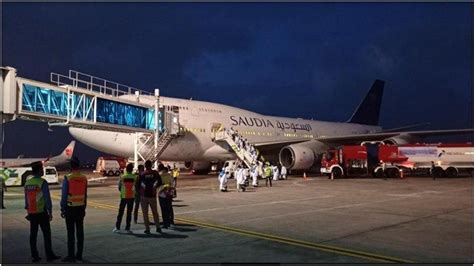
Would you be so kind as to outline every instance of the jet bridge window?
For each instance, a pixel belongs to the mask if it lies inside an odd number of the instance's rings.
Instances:
[[[99,98],[97,100],[97,121],[100,122],[126,126],[151,129],[155,129],[154,118],[154,110],[149,109],[118,102],[111,101]]]

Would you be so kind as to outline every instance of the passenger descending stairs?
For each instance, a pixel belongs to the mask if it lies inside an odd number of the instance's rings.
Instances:
[[[257,155],[257,160],[253,160],[251,153],[244,149],[240,149],[237,144],[228,130],[224,128],[224,129],[221,130],[216,132],[215,135],[214,141],[217,142],[226,142],[232,149],[241,161],[243,161],[248,168],[251,168],[253,164],[257,164],[261,169],[263,166],[263,162],[259,161]],[[243,139],[243,138],[240,134],[239,137]],[[259,152],[257,149],[257,154],[259,154]]]

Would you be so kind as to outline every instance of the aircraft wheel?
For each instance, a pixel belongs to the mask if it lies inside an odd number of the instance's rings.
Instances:
[[[114,173],[115,176],[120,176],[121,172],[119,170],[115,171],[115,175]]]
[[[446,176],[452,178],[456,178],[458,176],[458,172],[456,168],[452,167],[449,167],[446,171]]]
[[[342,172],[340,168],[336,167],[332,169],[331,175],[332,175],[334,179],[342,177]]]
[[[108,176],[113,176],[114,174],[115,173],[111,170],[110,169],[107,173]]]

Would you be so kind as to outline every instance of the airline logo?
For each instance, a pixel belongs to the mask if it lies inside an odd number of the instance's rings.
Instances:
[[[72,148],[69,148],[69,147],[65,149],[65,152],[66,156],[71,157],[72,155],[72,151],[73,153]]]
[[[243,117],[229,116],[232,121],[232,126],[245,126],[250,127],[254,126],[257,127],[262,127],[269,128],[267,127],[276,128],[274,127],[281,129],[282,131],[291,130],[295,132],[298,130],[311,131],[312,129],[310,124],[303,124],[283,122],[278,120],[272,121],[268,119],[264,119],[252,117]]]

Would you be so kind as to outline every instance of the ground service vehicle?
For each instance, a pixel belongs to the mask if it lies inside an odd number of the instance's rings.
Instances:
[[[99,157],[96,164],[96,170],[93,172],[106,176],[118,176],[121,174],[121,170],[119,162],[115,159],[104,159],[104,157]]]
[[[4,168],[0,169],[0,174],[1,178],[4,178],[6,186],[23,186],[26,182],[32,175],[32,167],[13,167],[11,168]],[[53,183],[58,184],[58,174],[55,167],[50,166],[46,166],[44,169],[44,173],[43,178],[49,183]]]
[[[398,165],[414,174],[419,173],[424,173],[432,175],[435,177],[441,177],[445,176],[450,177],[457,177],[460,173],[464,172],[472,174],[474,167],[474,146],[470,143],[463,144],[422,144],[402,145],[398,147],[399,153],[409,158],[408,160]]]
[[[321,173],[329,175],[334,178],[338,178],[343,176],[360,175],[372,175],[375,177],[382,177],[386,176],[392,178],[396,178],[400,177],[400,168],[397,164],[407,160],[407,157],[399,154],[397,146],[391,145],[386,145],[382,143],[369,143],[371,144],[359,145],[348,145],[329,150],[323,154],[321,162]]]

